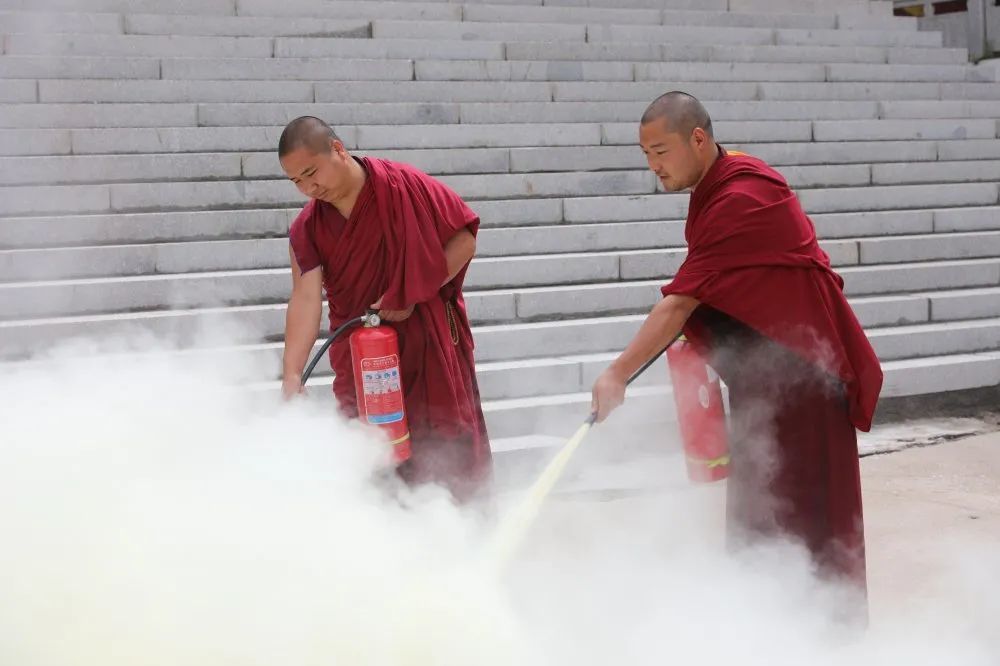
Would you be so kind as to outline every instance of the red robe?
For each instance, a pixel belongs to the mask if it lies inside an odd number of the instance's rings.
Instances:
[[[395,311],[415,305],[414,313],[405,321],[391,323],[399,337],[404,396],[411,436],[412,456],[398,471],[408,482],[438,482],[450,488],[458,499],[468,499],[481,488],[491,472],[491,452],[475,374],[474,344],[461,290],[468,266],[442,288],[448,274],[444,246],[460,229],[478,233],[479,217],[447,186],[407,165],[366,157],[358,160],[368,175],[348,220],[332,204],[310,200],[290,227],[290,242],[302,273],[321,267],[329,305],[331,329],[361,314],[382,297],[381,307]],[[330,348],[330,361],[335,374],[333,391],[345,417],[356,418],[358,411],[348,336],[343,336]]]
[[[880,363],[843,293],[843,282],[818,244],[813,225],[782,176],[756,158],[719,149],[721,155],[692,194],[686,228],[688,256],[671,283],[661,293],[690,295],[702,303],[685,325],[684,334],[707,354],[730,389],[733,458],[729,510],[731,534],[784,532],[800,539],[812,552],[821,570],[864,584],[864,543],[856,429],[869,430],[883,380]]]

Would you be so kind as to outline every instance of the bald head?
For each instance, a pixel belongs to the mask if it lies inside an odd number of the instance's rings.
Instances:
[[[643,115],[639,129],[639,143],[651,169],[657,176],[666,191],[676,192],[696,188],[718,157],[719,151],[714,139],[711,120],[706,110],[698,100],[685,93],[675,91],[666,93],[652,102]]]
[[[679,91],[672,91],[662,95],[656,99],[648,106],[641,119],[641,124],[645,125],[658,121],[664,121],[668,132],[680,134],[682,138],[689,139],[696,128],[701,128],[709,138],[714,138],[711,119],[706,109],[695,97]]]
[[[280,138],[278,148],[279,158],[283,158],[292,152],[304,147],[314,154],[328,154],[331,149],[331,140],[341,141],[335,131],[325,122],[318,118],[310,116],[303,116],[294,120],[287,125]]]
[[[334,130],[320,118],[305,116],[294,120],[286,126],[279,140],[278,152],[280,165],[288,177],[305,196],[333,204],[354,201],[365,180],[365,172],[361,165],[346,149]]]

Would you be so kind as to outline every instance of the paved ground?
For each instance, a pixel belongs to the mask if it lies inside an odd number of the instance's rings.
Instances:
[[[921,617],[933,627],[937,619],[983,623],[996,629],[995,635],[1000,637],[1000,431],[943,442],[928,436],[937,443],[863,457],[862,463],[872,627],[882,622]],[[551,497],[523,548],[528,552],[547,549],[546,543],[574,544],[573,550],[581,554],[614,540],[659,549],[666,555],[695,541],[721,544],[724,521],[724,483],[695,487],[684,478],[680,458],[661,458],[646,465],[646,480],[651,472],[659,479],[657,490],[647,486],[625,496],[602,493],[594,479],[609,474],[606,466],[593,479],[578,473],[570,484],[589,493],[562,493]]]
[[[956,598],[956,587],[979,581],[996,589],[1000,573],[1000,432],[865,458],[862,465],[872,609],[875,616],[928,599],[945,600]]]

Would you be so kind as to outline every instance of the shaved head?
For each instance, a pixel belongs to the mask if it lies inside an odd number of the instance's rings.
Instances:
[[[641,119],[641,124],[645,125],[661,119],[666,123],[668,132],[680,134],[682,138],[689,139],[696,128],[701,128],[708,137],[714,138],[711,118],[701,102],[691,95],[678,91],[672,91],[659,96],[648,106]]]
[[[365,170],[347,150],[335,131],[324,120],[311,116],[303,116],[294,120],[287,125],[281,135],[278,146],[279,162],[288,177],[306,197],[337,205],[342,203],[348,211],[365,181]]]
[[[294,120],[287,125],[280,138],[278,148],[279,158],[283,158],[292,152],[304,147],[314,154],[328,154],[331,149],[331,141],[341,141],[335,131],[327,123],[320,119],[312,116],[303,116]]]
[[[692,96],[676,90],[660,96],[649,105],[642,117],[639,129],[639,142],[650,168],[657,176],[666,191],[676,192],[696,188],[719,156],[719,148],[715,142],[710,116],[702,104]]]

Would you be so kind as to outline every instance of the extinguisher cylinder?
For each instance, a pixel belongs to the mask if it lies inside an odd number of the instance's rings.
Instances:
[[[688,476],[691,481],[701,483],[718,481],[728,477],[729,455],[728,435],[725,410],[719,377],[710,369],[701,354],[683,337],[667,350],[667,357]]]
[[[350,337],[353,370],[360,419],[365,423],[380,429],[391,445],[395,462],[402,463],[412,456],[410,436],[404,398],[398,339],[397,333],[390,327],[377,325],[356,329]]]

